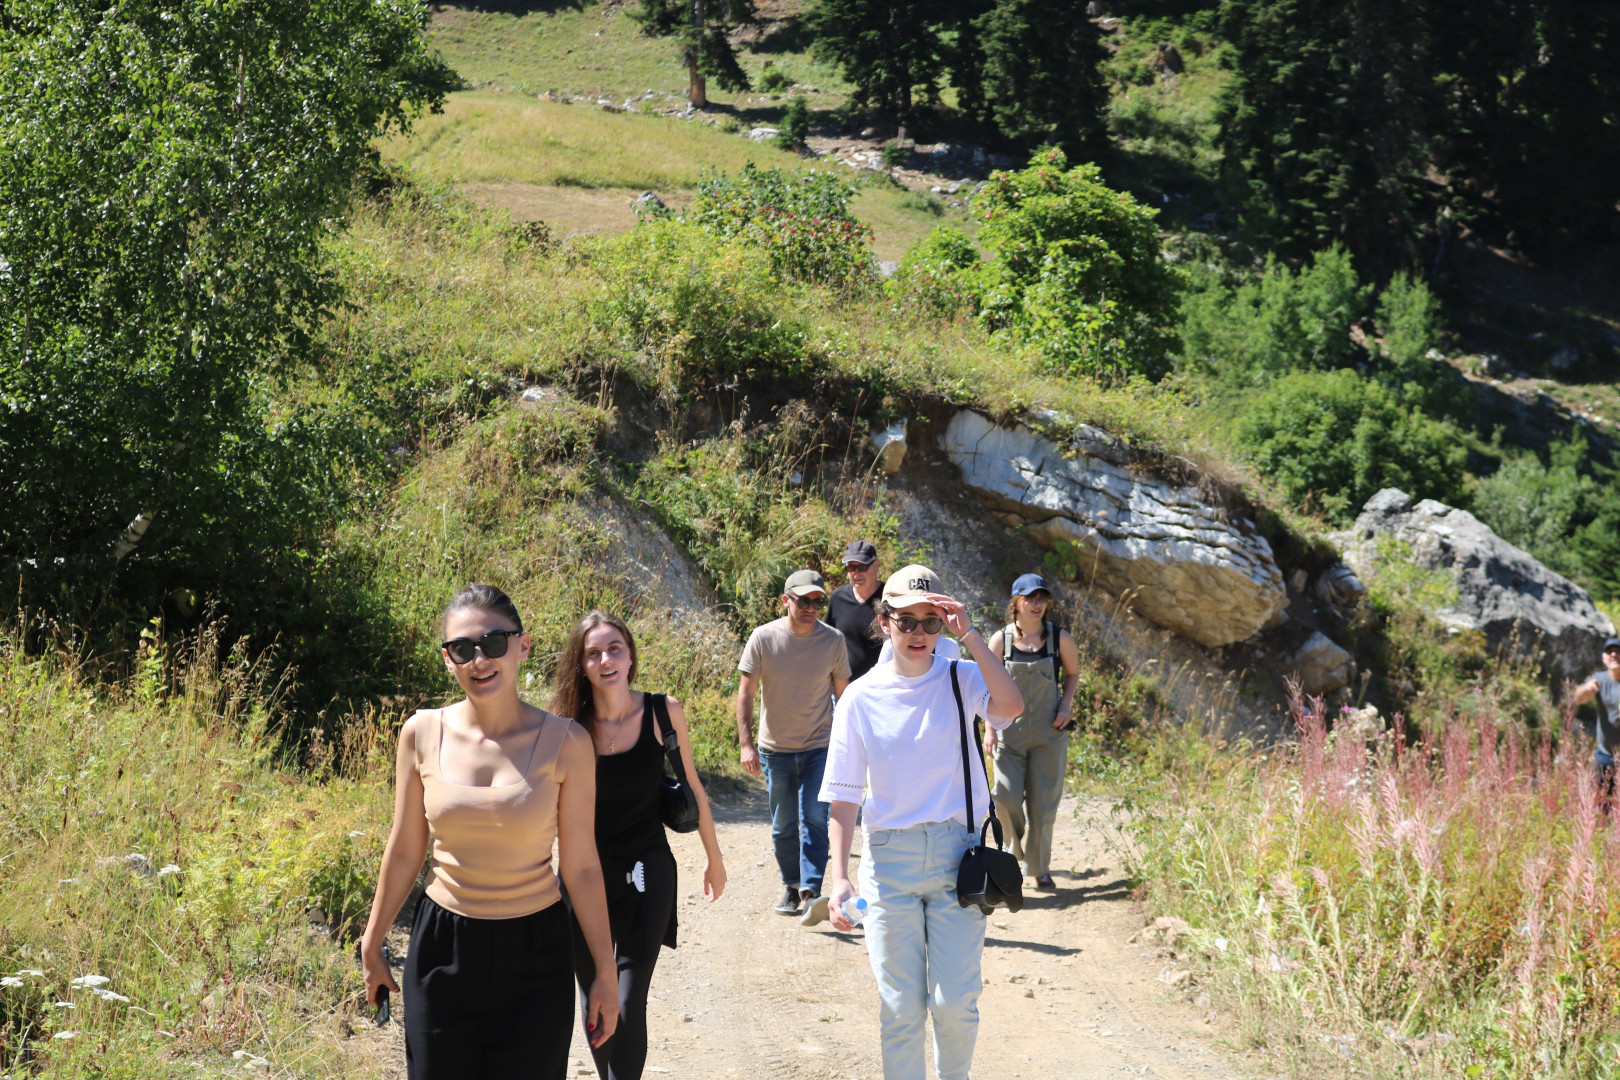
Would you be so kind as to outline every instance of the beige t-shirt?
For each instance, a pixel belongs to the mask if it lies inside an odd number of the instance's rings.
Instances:
[[[833,714],[833,677],[847,680],[850,674],[847,647],[842,633],[820,620],[809,634],[799,635],[793,632],[785,616],[756,628],[751,634],[737,666],[742,672],[760,676],[762,704],[757,742],[762,751],[795,752],[826,747],[829,741]]]

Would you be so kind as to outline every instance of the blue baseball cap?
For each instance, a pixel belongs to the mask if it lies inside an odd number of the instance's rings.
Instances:
[[[1016,579],[1011,588],[1011,597],[1026,596],[1036,591],[1051,591],[1041,574],[1029,573],[1023,575]]]

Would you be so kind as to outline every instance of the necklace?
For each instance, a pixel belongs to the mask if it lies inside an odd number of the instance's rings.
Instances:
[[[608,736],[608,746],[605,753],[612,756],[616,751],[617,737],[623,724],[637,711],[633,708],[631,712],[611,719],[598,715],[597,720],[597,726],[610,725],[614,728]]]

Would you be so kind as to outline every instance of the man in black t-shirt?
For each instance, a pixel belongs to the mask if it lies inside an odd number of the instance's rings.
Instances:
[[[868,633],[884,583],[880,575],[875,545],[866,540],[854,540],[846,548],[843,559],[850,581],[831,592],[827,620],[844,635],[851,670],[850,679],[858,678],[876,664],[881,647]]]

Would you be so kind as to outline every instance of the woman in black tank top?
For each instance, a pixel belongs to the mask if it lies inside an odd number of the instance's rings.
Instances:
[[[711,902],[722,894],[727,879],[709,804],[694,765],[684,711],[676,699],[631,689],[636,673],[636,648],[628,625],[615,616],[593,610],[573,629],[560,657],[551,712],[574,719],[591,734],[597,753],[595,835],[604,873],[620,990],[620,1021],[612,1039],[592,1051],[601,1080],[637,1080],[643,1073],[647,1052],[646,1008],[651,979],[661,946],[676,947],[676,866],[660,816],[660,787],[665,768],[661,725],[675,730],[686,775],[701,809],[699,831],[707,856],[703,890]],[[580,987],[590,987],[596,966],[576,924],[574,963]]]

